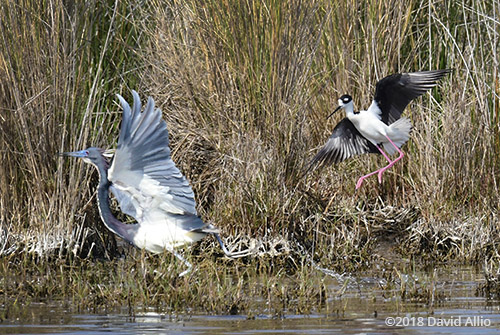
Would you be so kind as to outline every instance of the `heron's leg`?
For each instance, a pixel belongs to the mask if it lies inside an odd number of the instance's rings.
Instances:
[[[232,258],[239,258],[247,256],[253,253],[252,252],[250,249],[248,249],[236,252],[232,252],[228,251],[222,240],[219,235],[220,234],[214,233],[213,234],[217,240],[221,247],[221,248],[226,256]]]
[[[174,254],[174,256],[182,262],[187,266],[187,269],[179,274],[179,277],[182,277],[192,271],[192,265],[183,257],[180,254],[173,250],[169,250]]]
[[[391,161],[386,157],[388,159],[389,163],[388,165],[384,167],[379,170],[378,177],[379,183],[381,183],[382,179],[382,175],[384,171],[393,166],[395,163],[403,158],[404,154],[393,142],[387,135],[386,137],[389,141],[399,153],[399,155],[395,160]],[[382,151],[380,148],[378,149],[381,151]]]
[[[381,182],[381,176],[380,172],[382,169],[383,168],[379,169],[370,173],[359,178],[356,184],[356,190],[360,188],[364,180],[369,177],[377,173],[379,173],[379,182]],[[386,159],[389,163],[389,164],[393,164],[393,163],[384,151],[377,145],[376,146],[377,148]]]

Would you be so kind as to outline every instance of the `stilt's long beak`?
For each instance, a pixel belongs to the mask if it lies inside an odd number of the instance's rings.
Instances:
[[[329,118],[334,114],[340,109],[342,108],[342,106],[338,106],[327,118],[328,119]]]
[[[63,156],[74,157],[80,158],[87,157],[88,155],[88,151],[84,150],[80,150],[82,151],[69,152],[65,152],[59,153],[59,156]]]

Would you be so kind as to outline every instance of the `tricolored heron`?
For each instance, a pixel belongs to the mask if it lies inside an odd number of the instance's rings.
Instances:
[[[208,234],[214,235],[226,256],[233,258],[248,256],[251,252],[249,249],[236,252],[229,252],[220,238],[218,229],[212,224],[203,222],[197,214],[193,191],[187,180],[172,161],[166,122],[162,118],[161,109],[156,109],[153,99],[149,97],[145,110],[141,113],[141,102],[138,93],[132,90],[133,100],[132,109],[124,98],[117,94],[123,109],[123,118],[117,147],[110,166],[104,155],[104,149],[92,147],[79,151],[61,153],[65,156],[78,157],[96,167],[99,175],[99,184],[97,190],[97,199],[100,216],[106,227],[124,240],[139,248],[155,253],[160,253],[166,250],[172,253],[188,267],[180,276],[190,272],[192,265],[174,250],[178,247],[201,240]],[[136,219],[136,224],[127,224],[120,221],[112,214],[109,205],[109,193],[110,189],[117,200],[122,212]]]

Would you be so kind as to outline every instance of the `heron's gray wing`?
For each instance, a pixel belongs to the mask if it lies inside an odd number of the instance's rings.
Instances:
[[[141,222],[145,211],[153,209],[160,209],[173,214],[183,214],[188,213],[196,215],[194,195],[189,183],[175,165],[171,158],[169,144],[167,125],[163,119],[161,111],[155,108],[153,99],[150,97],[143,112],[141,112],[141,103],[137,92],[132,91],[134,101],[132,109],[120,95],[117,95],[123,108],[123,117],[118,144],[108,175],[108,179],[112,184],[111,190],[119,202],[122,211],[134,217]]]
[[[376,92],[372,103],[368,110],[379,114],[382,121],[387,124],[391,124],[400,118],[403,111],[412,99],[414,99],[423,94],[428,90],[436,86],[438,80],[451,71],[448,69],[442,70],[427,71],[408,73],[395,74],[385,77],[376,84]]]
[[[309,164],[308,171],[318,165],[322,166],[340,162],[353,156],[366,153],[379,153],[378,149],[369,141],[359,133],[359,132],[353,124],[348,118],[344,118],[334,129],[332,134],[324,145],[311,161]]]
[[[135,218],[136,218],[137,214],[135,208],[135,204],[134,206],[133,200],[129,193],[121,190],[121,188],[116,187],[112,184],[111,183],[110,188],[110,189],[113,194],[118,202],[120,206],[121,211],[126,214]]]

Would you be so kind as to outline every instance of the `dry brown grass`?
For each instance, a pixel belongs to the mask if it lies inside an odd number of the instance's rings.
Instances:
[[[83,5],[66,5],[60,1],[41,3],[29,1],[5,1],[1,3],[0,104],[0,158],[2,162],[0,174],[0,215],[3,238],[0,244],[3,248],[2,253],[10,253],[15,249],[33,251],[43,254],[55,250],[61,254],[70,251],[80,252],[74,247],[92,232],[83,229],[89,213],[87,202],[91,197],[90,187],[92,171],[72,162],[65,163],[56,155],[61,151],[114,140],[117,128],[113,123],[117,115],[107,112],[111,101],[101,98],[113,93],[110,88],[116,89],[128,82],[134,83],[137,78],[132,71],[124,83],[122,76],[136,64],[133,56],[123,47],[134,48],[134,33],[126,30],[132,26],[125,18],[130,9],[125,5],[107,4],[96,2]],[[124,30],[117,39],[110,37],[120,30]]]
[[[391,243],[405,246],[399,250],[407,254],[432,254],[433,259],[457,257],[475,262],[494,253],[482,255],[481,250],[498,250],[498,242],[499,100],[498,58],[499,2],[460,1],[444,3],[383,1],[332,3],[328,1],[264,2],[176,1],[151,1],[141,7],[134,1],[98,3],[69,8],[61,2],[46,4],[7,2],[1,3],[0,113],[0,214],[3,250],[26,249],[69,251],[86,257],[92,241],[100,254],[109,249],[106,231],[101,230],[93,199],[94,171],[78,162],[65,162],[56,156],[59,151],[80,149],[90,145],[112,147],[117,137],[120,114],[113,95],[118,92],[129,98],[131,87],[154,97],[168,122],[174,159],[193,184],[201,217],[214,222],[229,239],[246,235],[269,244],[276,238],[301,245],[326,267],[353,270],[369,265],[378,242],[397,233]],[[406,113],[415,125],[404,161],[386,174],[382,185],[371,179],[355,194],[354,184],[360,174],[376,169],[381,157],[362,156],[301,178],[303,167],[327,138],[338,119],[325,121],[339,95],[349,91],[359,109],[368,106],[376,81],[393,72],[453,67],[454,72],[429,94],[411,104]]]
[[[279,234],[310,242],[324,234],[332,245],[350,254],[363,251],[374,237],[368,229],[362,234],[357,233],[360,217],[371,217],[368,227],[385,220],[401,222],[397,216],[376,215],[385,206],[398,207],[397,213],[416,207],[418,214],[399,231],[409,253],[419,252],[430,242],[434,251],[443,248],[446,255],[475,259],[478,235],[470,236],[476,227],[486,226],[486,230],[495,232],[499,197],[497,192],[498,150],[498,66],[496,34],[498,13],[486,4],[451,3],[447,4],[410,3],[374,1],[364,5],[353,2],[331,5],[322,1],[288,4],[232,4],[227,6],[211,1],[201,3],[188,1],[153,7],[157,20],[148,33],[151,39],[143,57],[152,66],[145,79],[153,95],[158,97],[170,125],[175,157],[194,185],[203,216],[217,223],[228,235],[237,232],[259,237]],[[369,104],[376,80],[392,72],[444,68],[455,70],[432,93],[412,104],[406,113],[415,125],[404,162],[385,176],[383,186],[372,179],[356,194],[353,185],[361,173],[375,169],[381,158],[363,156],[300,179],[302,168],[328,136],[337,120],[325,122],[325,118],[341,93],[350,92],[361,109]],[[497,235],[481,234],[481,245],[497,246]],[[355,245],[355,251],[344,244],[346,240]],[[461,242],[448,244],[441,242],[449,239]]]

